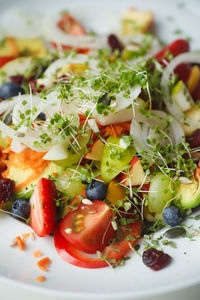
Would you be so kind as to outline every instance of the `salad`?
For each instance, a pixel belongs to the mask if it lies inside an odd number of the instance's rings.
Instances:
[[[150,31],[154,18],[150,11],[140,11],[131,8],[123,14],[120,34],[100,35],[85,29],[68,11],[63,11],[53,18],[45,19],[42,30],[43,38],[28,39],[5,35],[0,44],[0,177],[0,211],[8,214],[30,226],[40,238],[53,234],[55,247],[60,257],[69,263],[80,267],[91,268],[114,267],[123,265],[130,256],[131,251],[137,254],[143,237],[149,240],[144,242],[145,248],[142,254],[142,261],[153,270],[160,270],[171,262],[171,257],[159,245],[176,245],[171,239],[188,234],[182,223],[200,203],[200,53],[191,52],[189,42],[185,39],[179,39],[166,46]],[[162,228],[166,228],[165,234],[156,241],[152,239],[152,234]]]

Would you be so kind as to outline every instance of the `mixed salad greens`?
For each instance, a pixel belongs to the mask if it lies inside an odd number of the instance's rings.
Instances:
[[[100,36],[87,30],[66,11],[51,19],[45,20],[43,33],[45,42],[41,39],[21,39],[9,36],[3,38],[0,45],[0,129],[1,133],[0,142],[0,199],[1,211],[9,213],[19,220],[27,222],[40,238],[53,232],[56,250],[63,259],[74,265],[89,268],[123,265],[130,250],[138,252],[140,237],[166,227],[172,227],[168,233],[169,237],[186,234],[181,223],[200,203],[200,53],[191,51],[188,40],[179,39],[166,46],[150,32],[153,18],[152,12],[130,9],[123,15],[121,35]],[[143,263],[155,270],[159,270],[171,261],[171,257],[155,247],[151,246],[146,242],[147,248],[143,254]]]

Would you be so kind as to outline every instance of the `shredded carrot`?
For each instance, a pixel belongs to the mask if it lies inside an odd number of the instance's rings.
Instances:
[[[24,239],[23,241],[20,236],[17,236],[16,239],[17,242],[20,250],[23,251],[25,247]]]
[[[36,279],[36,281],[40,283],[46,281],[46,277],[44,276],[38,276]]]
[[[8,152],[9,154],[9,158],[6,163],[8,167],[8,168],[2,175],[5,177],[9,176],[9,167],[11,167],[19,168],[23,170],[31,169],[32,172],[29,177],[24,179],[25,180],[16,185],[15,190],[16,192],[27,186],[29,183],[37,179],[43,171],[48,165],[49,163],[50,162],[42,159],[45,154],[45,152],[37,152],[32,150],[28,148],[23,151],[19,153],[15,153],[11,151],[10,147],[9,145],[8,149],[4,149],[4,153]]]
[[[37,264],[40,269],[44,271],[48,271],[48,268],[51,262],[50,258],[48,257],[46,257],[44,258],[40,260],[39,260]]]
[[[28,238],[30,237],[30,233],[22,233],[23,241]]]
[[[130,129],[130,122],[124,122],[122,123],[114,124],[106,126],[99,126],[100,128],[101,135],[105,137],[112,136],[120,136],[120,135],[129,133]]]
[[[41,255],[42,257],[42,254],[40,250],[36,250],[38,251],[33,252],[33,256],[36,258],[40,257]]]

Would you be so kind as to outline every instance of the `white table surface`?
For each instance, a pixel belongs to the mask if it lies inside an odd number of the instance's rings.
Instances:
[[[0,281],[0,299],[3,300],[37,300],[59,300],[64,299],[59,297],[49,296],[32,292],[15,287],[4,283],[3,285]],[[182,290],[177,292],[165,294],[166,295],[161,295],[145,298],[141,298],[137,300],[189,300],[199,300],[200,298],[200,285],[197,286],[193,287]]]

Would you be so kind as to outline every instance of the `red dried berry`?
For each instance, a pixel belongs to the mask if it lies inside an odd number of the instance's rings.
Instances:
[[[163,268],[170,263],[172,259],[171,256],[170,256],[162,251],[160,251],[154,248],[150,248],[152,249],[148,249],[143,252],[143,257],[142,255],[143,262],[145,265],[155,271],[157,271]]]
[[[116,35],[112,34],[108,36],[108,44],[110,47],[113,53],[115,50],[119,50],[120,53],[123,50],[123,46]]]
[[[31,80],[29,83],[31,87],[32,91],[33,94],[38,93],[39,93],[46,87],[43,85],[37,85],[37,81],[35,80]]]
[[[191,65],[187,63],[183,63],[179,64],[174,70],[174,73],[178,75],[179,79],[180,80],[181,80],[186,83],[188,83],[186,82],[190,79],[189,78],[191,71]]]
[[[6,178],[0,178],[0,205],[1,205],[11,200],[12,195],[14,191],[15,185],[14,181],[11,180]]]
[[[190,145],[191,148],[195,148],[200,147],[200,129],[197,129],[191,136],[187,137],[187,141]]]
[[[14,75],[9,77],[12,82],[17,84],[20,85],[22,84],[24,80],[24,76],[22,75]]]

